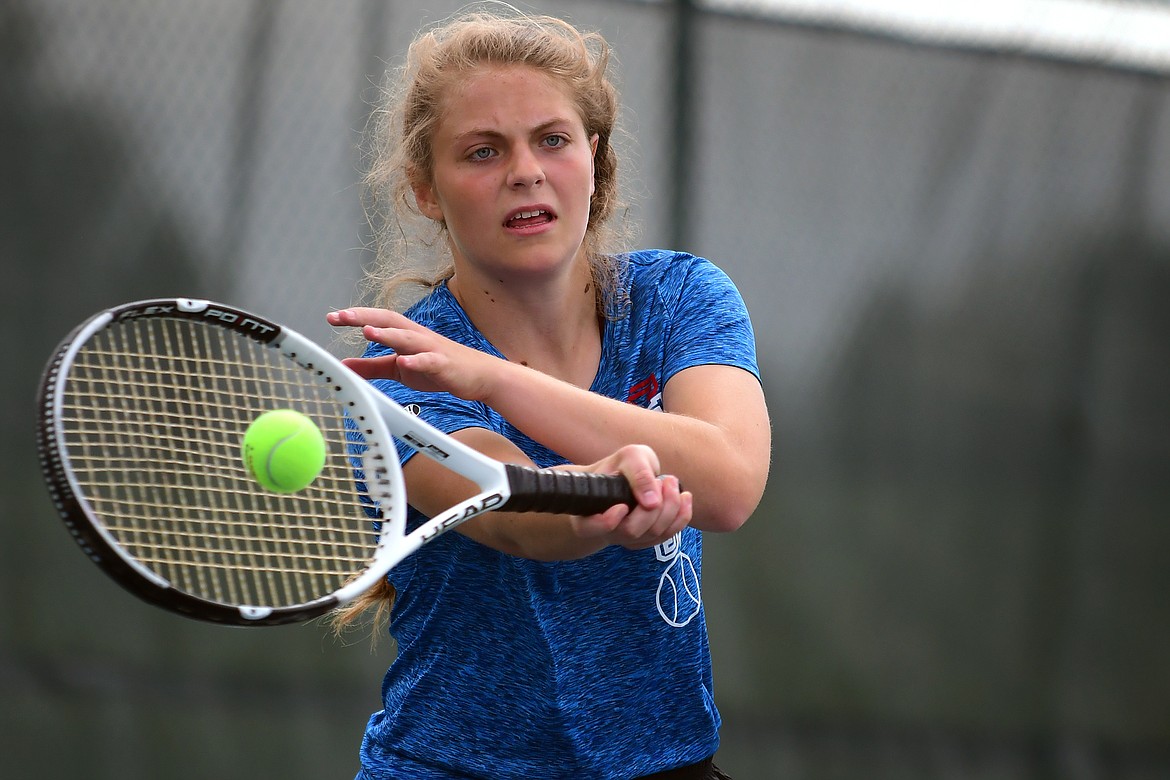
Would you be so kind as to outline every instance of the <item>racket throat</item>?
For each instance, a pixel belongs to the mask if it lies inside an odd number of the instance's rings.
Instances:
[[[506,502],[506,498],[501,492],[489,491],[477,495],[435,516],[422,525],[416,532],[422,544],[426,544],[438,536],[478,515],[501,508]]]

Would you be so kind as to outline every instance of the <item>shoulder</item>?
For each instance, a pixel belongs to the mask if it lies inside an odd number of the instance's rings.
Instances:
[[[651,276],[678,272],[688,267],[695,261],[702,261],[702,259],[688,253],[666,249],[651,248],[630,252],[622,256],[630,271],[631,275],[638,276]]]
[[[677,280],[683,281],[711,276],[726,278],[726,274],[714,263],[706,258],[685,252],[663,249],[643,249],[622,256],[632,282],[649,282],[666,283]]]
[[[671,307],[685,299],[703,296],[709,298],[738,297],[738,291],[727,273],[709,259],[684,252],[661,249],[648,249],[632,252],[623,256],[628,282],[628,290],[636,308],[640,305],[648,305],[652,299]]]

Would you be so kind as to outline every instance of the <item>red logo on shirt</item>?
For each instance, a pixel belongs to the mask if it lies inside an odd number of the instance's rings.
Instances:
[[[648,378],[636,383],[630,388],[626,402],[652,409],[661,409],[661,398],[660,385],[656,376],[652,374]]]

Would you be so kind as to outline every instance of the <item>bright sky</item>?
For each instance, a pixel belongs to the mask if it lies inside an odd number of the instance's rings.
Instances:
[[[1170,3],[1103,0],[877,0],[699,0],[703,7],[780,17],[810,24],[838,25],[846,28],[890,34],[937,43],[1008,49],[1170,73]]]

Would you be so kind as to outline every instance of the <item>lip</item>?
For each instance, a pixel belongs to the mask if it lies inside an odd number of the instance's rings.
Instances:
[[[513,227],[509,223],[524,213],[537,212],[545,212],[549,218],[549,222],[541,223],[534,227],[544,227],[556,221],[558,217],[555,211],[550,205],[539,203],[537,204],[529,204],[513,209],[507,213],[502,223],[505,228],[514,229],[522,229]]]

